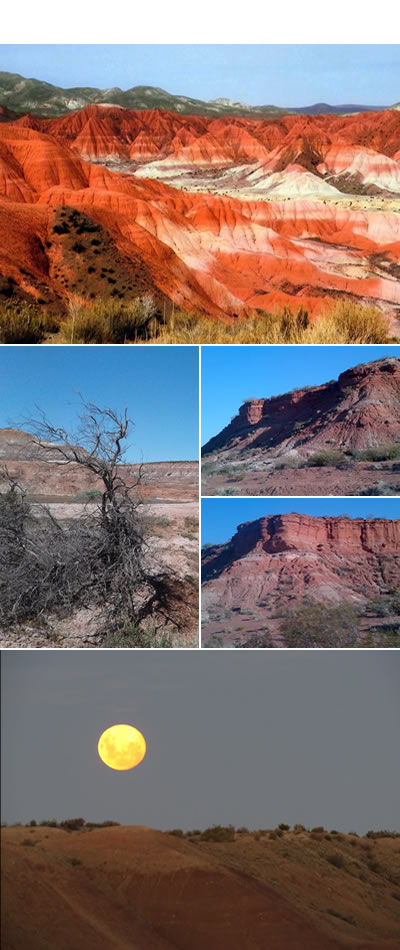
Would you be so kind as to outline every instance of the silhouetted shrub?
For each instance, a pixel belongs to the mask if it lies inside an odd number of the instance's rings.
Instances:
[[[204,830],[201,835],[202,840],[216,843],[225,842],[230,842],[235,840],[235,830],[233,825],[225,826],[216,825]]]

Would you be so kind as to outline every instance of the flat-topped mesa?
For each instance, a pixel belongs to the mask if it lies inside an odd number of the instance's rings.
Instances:
[[[238,413],[226,427],[203,447],[203,454],[218,451],[241,450],[244,454],[248,448],[270,449],[275,448],[298,449],[301,455],[334,444],[335,448],[361,449],[386,443],[400,441],[400,358],[388,357],[373,362],[357,366],[345,371],[335,380],[313,387],[306,387],[284,394],[264,399],[247,400],[240,408]]]
[[[386,555],[400,554],[400,520],[373,519],[369,520],[340,517],[316,517],[294,513],[266,517],[239,525],[236,534],[232,540],[232,559],[241,558],[252,552],[264,552],[270,554],[287,551],[314,553],[323,555],[324,552],[333,551],[344,556],[357,553],[363,554]]]

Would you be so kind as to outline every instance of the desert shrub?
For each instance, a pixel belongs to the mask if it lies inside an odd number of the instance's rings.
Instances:
[[[386,648],[391,649],[396,648],[400,648],[400,624],[397,624],[390,627],[380,628],[373,630],[367,631],[361,644],[362,648],[366,649],[371,648],[377,649]]]
[[[67,858],[68,863],[72,865],[71,866],[75,867],[83,864],[81,860],[77,858],[72,856]]]
[[[22,846],[25,846],[34,847],[36,843],[34,840],[30,839],[23,839],[21,843]]]
[[[331,312],[319,318],[314,326],[313,343],[346,343],[355,344],[359,343],[372,344],[386,343],[389,338],[389,320],[377,307],[359,304],[352,302],[344,301],[337,304]]]
[[[176,645],[170,630],[164,629],[160,629],[153,625],[148,624],[145,628],[136,624],[129,624],[122,630],[115,633],[108,633],[103,643],[104,648],[128,648],[146,649],[155,647],[164,649],[171,648]]]
[[[71,300],[69,317],[61,323],[60,329],[63,339],[71,343],[85,343],[102,344],[106,343],[123,344],[127,341],[146,339],[150,331],[149,327],[155,316],[157,309],[154,299],[150,294],[132,299],[129,303],[124,303],[114,300],[110,301],[100,300],[91,303],[82,299]]]
[[[369,461],[379,461],[392,460],[400,458],[400,443],[386,443],[379,446],[375,446],[362,450],[357,451],[357,457]]]
[[[400,832],[391,831],[387,830],[381,830],[375,831],[370,829],[366,834],[366,838],[370,839],[389,838],[400,838]]]
[[[349,648],[358,645],[359,635],[359,620],[356,610],[351,604],[344,602],[340,604],[331,606],[315,602],[298,608],[288,614],[280,622],[280,632],[286,646],[290,648]]]
[[[332,865],[339,869],[346,867],[346,862],[344,857],[340,852],[336,852],[327,856],[326,860]]]
[[[101,501],[102,497],[102,493],[99,489],[95,488],[90,488],[82,490],[75,493],[73,497],[73,502],[81,502],[96,503]]]
[[[312,832],[321,833],[323,833],[325,829],[324,828],[323,826],[317,826],[313,828],[312,827]]]
[[[361,490],[357,491],[357,496],[365,496],[369,497],[376,496],[380,497],[383,496],[389,496],[398,495],[398,490],[396,486],[391,486],[380,479],[376,486],[369,487]]]
[[[312,467],[317,467],[336,466],[345,461],[345,456],[341,451],[333,449],[329,449],[325,450],[322,450],[309,456],[307,460],[307,466]]]
[[[294,826],[294,830],[297,834],[305,831],[306,830],[304,825],[297,823]]]
[[[35,305],[26,303],[15,304],[17,303],[6,302],[0,306],[0,343],[7,344],[39,344],[44,340],[47,334],[58,330],[58,322],[44,310],[39,310]]]
[[[171,343],[234,344],[279,344],[290,343],[294,344],[371,343],[386,343],[389,339],[389,321],[377,308],[345,302],[338,304],[328,313],[318,318],[314,323],[310,323],[307,312],[302,309],[293,314],[287,307],[279,313],[263,313],[259,311],[238,319],[230,318],[224,323],[216,321],[210,318],[176,311],[166,324],[158,326],[155,332],[157,342]]]
[[[40,506],[40,515],[33,514],[22,488],[4,471],[0,474],[8,490],[0,496],[0,625],[7,628],[48,615],[66,617],[74,610],[88,608],[95,612],[98,633],[116,636],[126,633],[125,645],[135,638],[138,645],[152,646],[157,642],[168,645],[168,635],[163,632],[170,623],[179,631],[192,616],[197,593],[192,577],[182,578],[154,562],[150,566],[144,526],[137,510],[140,501],[133,496],[138,483],[126,486],[118,463],[130,424],[126,412],[121,416],[111,410],[84,404],[88,414],[81,417],[81,430],[69,441],[60,442],[60,431],[45,420],[37,424],[35,445],[41,447],[44,441],[54,442],[61,459],[75,462],[89,469],[103,484],[101,503],[91,515],[85,509],[80,518],[57,523],[46,506]],[[148,624],[157,617],[157,639],[148,637]]]
[[[290,829],[290,825],[284,823],[280,823],[278,826],[278,829],[284,831],[289,831]]]
[[[73,819],[68,819],[60,822],[60,828],[68,832],[72,832],[79,831],[83,828],[85,824],[85,820],[82,818],[75,818]]]
[[[217,843],[230,842],[235,840],[235,831],[234,826],[230,825],[226,826],[215,825],[204,830],[201,835],[201,840]]]
[[[173,829],[169,831],[168,830],[167,834],[180,838],[184,838],[185,834],[182,829]]]

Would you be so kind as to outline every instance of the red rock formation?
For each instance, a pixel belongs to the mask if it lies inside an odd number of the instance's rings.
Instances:
[[[287,451],[305,457],[320,449],[332,447],[343,450],[367,448],[400,441],[400,360],[396,358],[385,358],[357,366],[340,374],[338,380],[267,399],[251,400],[244,403],[230,424],[204,446],[203,454],[215,453],[226,461],[232,457],[245,459],[249,452],[259,449],[262,457],[281,455]]]
[[[314,315],[339,295],[378,301],[389,311],[400,304],[400,284],[396,277],[400,250],[400,216],[388,206],[378,210],[342,199],[341,192],[397,195],[400,191],[400,112],[394,111],[347,116],[290,116],[274,121],[235,118],[213,119],[157,111],[135,112],[114,106],[90,106],[83,110],[51,120],[28,117],[0,124],[0,274],[13,278],[23,291],[38,296],[69,297],[71,290],[69,279],[54,280],[53,213],[64,205],[83,211],[104,228],[118,251],[136,262],[139,256],[159,291],[180,306],[222,318],[258,309],[279,309],[283,304],[306,305]],[[72,261],[60,267],[66,279],[74,272]]]
[[[397,589],[400,581],[400,520],[378,519],[367,520],[342,517],[313,517],[302,514],[291,513],[266,517],[239,525],[236,535],[226,544],[205,548],[203,559],[203,589],[202,600],[205,621],[209,621],[218,611],[226,609],[248,612],[260,623],[272,617],[277,608],[293,608],[304,602],[336,603],[347,600],[361,607],[368,601]]]

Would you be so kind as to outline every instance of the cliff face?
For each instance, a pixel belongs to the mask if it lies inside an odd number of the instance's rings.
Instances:
[[[400,582],[400,520],[373,519],[373,520],[321,517],[292,513],[262,518],[239,525],[236,535],[226,544],[206,548],[203,554],[203,603],[206,620],[219,608],[244,611],[260,619],[269,619],[279,607],[293,608],[306,600],[336,603],[345,600],[361,606],[373,599],[397,590]]]
[[[400,358],[385,358],[371,363],[352,368],[341,374],[338,379],[325,384],[266,399],[252,400],[244,403],[231,423],[203,447],[203,454],[218,452],[225,458],[238,455],[245,457],[248,448],[276,454],[283,450],[297,450],[299,454],[305,456],[319,448],[333,447],[344,449],[362,449],[394,441],[400,442]]]

